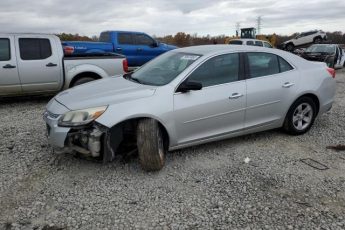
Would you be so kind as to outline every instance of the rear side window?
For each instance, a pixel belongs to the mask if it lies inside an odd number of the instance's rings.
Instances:
[[[259,53],[247,53],[248,60],[249,76],[250,78],[254,78],[258,77],[271,75],[279,73],[279,67],[278,58],[276,55],[268,53],[263,53],[257,52]]]
[[[279,61],[280,72],[285,72],[293,69],[293,68],[287,61],[280,57],[278,57]]]
[[[20,55],[22,60],[40,60],[45,59],[51,56],[52,54],[51,45],[49,39],[33,38],[21,38],[19,39],[19,43]]]
[[[144,34],[136,34],[136,44],[139,45],[145,45],[149,46],[153,45],[154,42],[153,39],[148,36]]]
[[[234,45],[242,45],[243,44],[242,41],[238,40],[231,40],[229,43],[229,44]]]
[[[109,32],[102,32],[99,39],[100,42],[111,42],[111,36]]]
[[[226,54],[214,57],[204,63],[193,72],[188,78],[188,80],[200,82],[203,87],[222,84],[237,81],[239,80],[239,54]]]
[[[131,33],[119,33],[118,36],[118,42],[119,44],[128,45],[132,45],[134,44],[133,37]]]
[[[9,39],[5,38],[0,38],[0,61],[7,61],[11,59],[10,52],[10,43]]]

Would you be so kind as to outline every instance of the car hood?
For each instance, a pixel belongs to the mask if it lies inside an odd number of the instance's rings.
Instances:
[[[292,42],[292,40],[288,40],[288,41],[283,42],[283,44],[287,44],[291,42]]]
[[[112,77],[104,79],[98,80],[91,82],[78,86],[72,88],[64,91],[55,96],[55,100],[71,110],[76,110],[90,108],[99,106],[110,105],[120,103],[141,98],[148,97],[153,95],[157,87],[153,86],[144,85],[127,80],[122,77]]]

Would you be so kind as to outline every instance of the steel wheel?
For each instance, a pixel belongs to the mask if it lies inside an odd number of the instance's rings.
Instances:
[[[296,108],[293,114],[293,124],[296,129],[302,131],[308,127],[311,123],[313,116],[313,110],[311,106],[307,103],[302,103]]]

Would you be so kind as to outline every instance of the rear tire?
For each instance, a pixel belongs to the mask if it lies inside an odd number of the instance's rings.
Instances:
[[[306,133],[312,126],[314,122],[317,113],[316,108],[315,102],[309,97],[301,97],[293,103],[293,104],[290,108],[287,114],[284,122],[283,129],[288,133],[292,135],[300,135]]]
[[[165,156],[164,139],[163,134],[158,122],[152,119],[143,119],[139,121],[137,129],[137,142],[139,158],[140,163],[142,168],[146,171],[157,171],[163,168],[165,161]]]
[[[291,43],[289,43],[288,45],[287,43],[286,50],[292,52],[294,50],[295,46]]]
[[[76,87],[75,86],[83,84],[89,82],[94,81],[95,79],[91,77],[83,77],[75,81],[72,85],[72,87]]]

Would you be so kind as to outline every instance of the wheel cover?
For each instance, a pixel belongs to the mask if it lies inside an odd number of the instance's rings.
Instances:
[[[297,130],[302,131],[309,127],[312,121],[313,117],[313,109],[311,105],[307,103],[302,103],[296,108],[293,114],[293,122],[292,120],[293,125]]]

